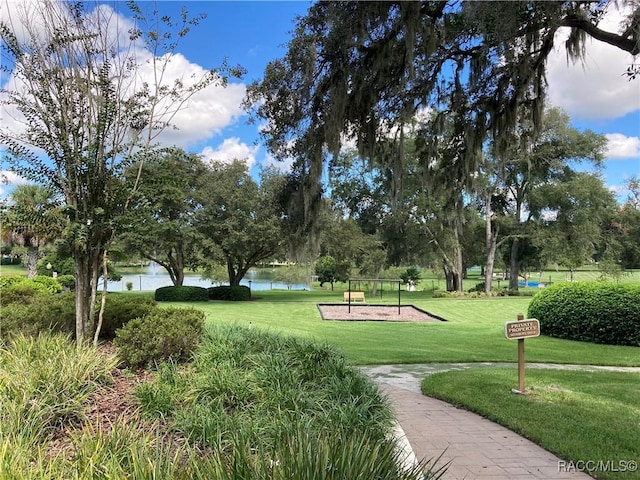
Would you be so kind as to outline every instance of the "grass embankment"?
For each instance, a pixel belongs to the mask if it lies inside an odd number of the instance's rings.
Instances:
[[[374,386],[329,347],[248,329],[220,328],[211,331],[189,365],[162,364],[154,380],[138,384],[139,411],[116,411],[102,399],[114,396],[105,391],[115,362],[89,348],[80,349],[63,337],[43,336],[35,339],[17,338],[0,347],[0,478],[24,480],[81,478],[86,479],[128,478],[137,479],[262,479],[389,478],[412,480],[423,478],[417,467],[407,471],[402,463],[403,457],[390,439],[391,411]],[[116,392],[125,397],[132,392],[120,389]]]
[[[637,400],[640,389],[640,373],[566,371],[531,369],[526,370],[527,395],[514,395],[510,390],[517,385],[517,373],[515,369],[496,368],[490,369],[484,368],[434,374],[423,380],[422,392],[473,411],[530,439],[596,478],[607,479],[637,479],[639,474],[636,469],[640,460],[640,405]]]

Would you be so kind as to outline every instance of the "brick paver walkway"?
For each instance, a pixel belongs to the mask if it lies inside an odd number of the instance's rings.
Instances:
[[[551,479],[587,479],[592,478],[582,472],[563,471],[560,459],[540,447],[509,430],[471,412],[457,408],[445,402],[425,396],[419,393],[382,383],[381,388],[391,401],[397,418],[410,444],[417,459],[429,459],[438,457],[444,451],[441,463],[451,462],[443,478],[448,480],[475,479],[500,480]]]
[[[498,480],[566,480],[591,479],[588,474],[571,469],[571,465],[519,435],[478,415],[436,399],[425,396],[420,392],[420,383],[424,376],[437,371],[483,366],[492,366],[492,364],[433,364],[429,365],[394,365],[362,367],[362,371],[379,384],[393,406],[397,421],[417,460],[428,460],[443,455],[440,463],[451,462],[443,478],[447,480],[475,479]],[[637,367],[560,366],[536,364],[537,368],[556,368],[598,370],[640,371]]]

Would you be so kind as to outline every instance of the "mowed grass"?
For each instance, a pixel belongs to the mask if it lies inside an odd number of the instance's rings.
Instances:
[[[342,292],[312,291],[267,291],[254,293],[254,300],[247,302],[212,302],[193,305],[206,312],[208,322],[212,324],[237,324],[311,339],[332,344],[340,350],[352,364],[377,364],[447,362],[517,362],[517,343],[504,338],[504,322],[516,320],[518,313],[526,314],[531,297],[508,297],[465,299],[431,299],[423,292],[402,292],[402,303],[414,305],[448,320],[447,322],[351,322],[322,320],[317,306],[318,302],[342,302]],[[543,337],[526,340],[527,361],[538,362],[636,366],[640,365],[640,348],[600,345]],[[383,298],[367,299],[369,303],[397,303],[397,296],[383,294]]]
[[[0,265],[0,276],[17,275],[22,275],[26,276],[27,272],[26,268],[20,265]]]
[[[640,405],[637,400],[640,389],[640,374],[636,373],[526,369],[527,395],[514,395],[510,390],[518,385],[517,370],[504,368],[478,368],[464,371],[452,371],[432,375],[423,380],[422,389],[424,393],[471,410],[526,437],[562,458],[587,468],[590,475],[603,479],[637,479],[640,474],[635,469],[640,459]]]

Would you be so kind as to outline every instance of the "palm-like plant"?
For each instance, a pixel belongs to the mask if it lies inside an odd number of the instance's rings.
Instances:
[[[12,193],[8,206],[4,208],[0,215],[2,238],[7,244],[27,247],[27,258],[28,278],[37,275],[37,263],[40,252],[40,248],[50,243],[63,232],[63,218],[60,206],[49,189],[40,185],[28,184],[16,186]]]

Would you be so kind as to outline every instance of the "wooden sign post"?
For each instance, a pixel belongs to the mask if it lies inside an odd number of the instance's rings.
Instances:
[[[525,394],[525,351],[524,342],[525,338],[532,338],[540,335],[540,328],[538,319],[524,319],[524,315],[520,313],[517,317],[517,322],[505,322],[505,337],[508,339],[518,339],[518,389],[511,390],[515,393]]]

